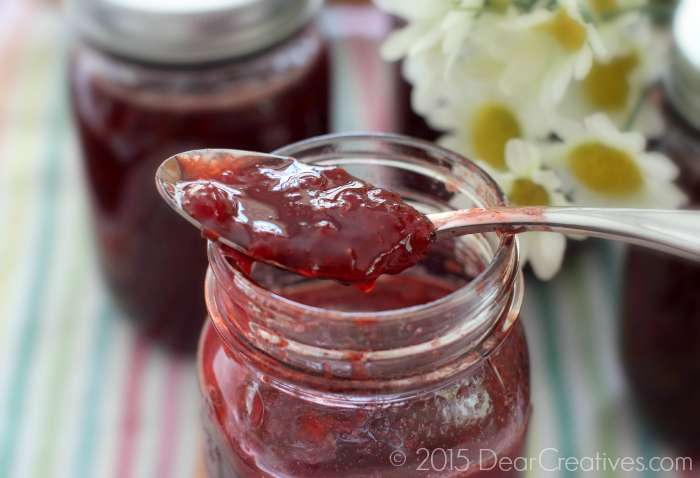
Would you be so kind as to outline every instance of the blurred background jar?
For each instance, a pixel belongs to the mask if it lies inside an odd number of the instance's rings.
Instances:
[[[700,455],[700,264],[638,248],[630,248],[625,271],[625,289],[623,297],[623,328],[622,333],[623,361],[634,396],[642,412],[657,432],[684,453]],[[689,197],[692,208],[700,208],[700,28],[700,3],[696,0],[685,0],[680,5],[673,24],[673,49],[671,70],[664,86],[663,107],[668,128],[658,142],[658,149],[671,157],[680,169],[679,182]]]
[[[168,2],[164,0],[70,0],[67,11],[77,38],[69,67],[72,104],[82,150],[98,248],[104,276],[120,308],[148,334],[179,350],[193,350],[205,313],[202,288],[207,261],[204,245],[194,228],[168,210],[156,192],[153,181],[156,165],[172,154],[196,148],[217,147],[270,151],[303,138],[329,132],[329,64],[326,45],[314,23],[322,0],[202,0],[198,2]]]

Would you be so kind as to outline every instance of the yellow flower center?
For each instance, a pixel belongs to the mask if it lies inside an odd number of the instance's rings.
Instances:
[[[639,58],[636,52],[613,59],[606,63],[595,62],[590,72],[583,81],[584,92],[591,104],[595,107],[609,112],[623,109],[627,105],[629,96],[631,92],[630,75],[639,64]]]
[[[550,204],[550,197],[548,191],[542,186],[527,178],[517,178],[514,182],[508,195],[510,200],[514,205],[526,207],[531,206],[545,206]]]
[[[570,152],[568,159],[569,165],[575,177],[588,188],[595,192],[614,197],[622,197],[636,193],[642,188],[644,181],[642,173],[633,158],[626,152],[598,142],[588,142],[578,146]]]
[[[588,2],[591,9],[592,10],[599,15],[603,15],[608,14],[614,12],[618,9],[618,4],[617,0],[589,0]]]
[[[471,139],[477,157],[498,170],[506,170],[505,153],[505,147],[509,140],[521,137],[521,128],[517,118],[510,109],[502,105],[491,103],[483,106],[475,112],[473,119],[473,126],[471,134]]]
[[[549,20],[540,26],[541,29],[549,34],[554,38],[561,48],[567,51],[572,52],[580,50],[585,44],[587,37],[587,31],[585,26],[575,19],[571,17],[565,9],[561,9]]]

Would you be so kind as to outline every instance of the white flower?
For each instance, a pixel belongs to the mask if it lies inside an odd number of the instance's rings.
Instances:
[[[506,145],[511,139],[528,138],[540,138],[546,136],[551,129],[544,119],[545,115],[539,109],[530,109],[533,105],[527,102],[527,98],[519,96],[507,97],[495,87],[473,82],[456,89],[443,87],[444,103],[434,107],[427,116],[431,125],[449,133],[440,140],[443,145],[472,159],[484,162],[493,170],[503,172],[508,169],[506,158]]]
[[[648,87],[659,80],[664,69],[665,61],[666,43],[656,38],[649,17],[634,11],[602,24],[599,28],[600,35],[610,56],[607,60],[595,60],[589,73],[582,80],[572,83],[561,106],[562,114],[580,120],[598,112],[607,114],[618,127],[625,128],[633,127],[651,136],[658,136],[663,128],[662,117],[655,104],[645,97]]]
[[[382,9],[408,20],[408,25],[392,34],[382,46],[382,55],[388,60],[397,60],[405,56],[412,56],[431,49],[438,46],[450,64],[460,55],[462,46],[469,34],[474,21],[484,7],[487,0],[376,0],[376,4]]]
[[[457,105],[464,101],[470,102],[469,94],[476,91],[496,91],[496,80],[502,73],[504,66],[500,58],[494,55],[491,46],[496,40],[498,26],[507,16],[497,12],[485,11],[471,30],[468,38],[461,46],[459,54],[456,58],[448,58],[437,46],[406,57],[403,64],[403,75],[413,86],[412,105],[415,111],[425,116],[430,115],[434,110],[450,104]],[[533,102],[526,95],[517,95],[520,103]]]
[[[403,74],[412,85],[412,107],[434,127],[447,132],[440,143],[479,162],[500,184],[514,205],[568,205],[570,200],[585,206],[678,207],[686,198],[674,183],[679,170],[662,154],[647,152],[643,135],[620,131],[632,127],[653,136],[662,130],[661,116],[652,101],[641,101],[665,69],[666,42],[660,39],[644,11],[650,0],[374,0],[382,8],[407,20],[407,26],[390,36],[381,51],[386,59],[403,59]],[[561,265],[567,239],[562,234],[533,232],[518,235],[523,263],[529,262],[537,276],[545,280],[553,276]]]
[[[679,171],[674,163],[662,154],[645,151],[645,138],[637,132],[620,132],[606,115],[596,114],[586,119],[583,125],[561,124],[556,132],[564,142],[551,148],[547,163],[559,172],[565,186],[570,188],[575,203],[588,206],[608,206],[662,208],[674,208],[684,204],[686,197],[674,183]]]
[[[402,73],[405,79],[412,85],[411,96],[411,105],[413,110],[421,115],[426,116],[444,101],[443,95],[444,85],[452,82],[445,75],[447,68],[447,60],[443,55],[435,54],[431,50],[405,58],[402,65]],[[455,81],[462,83],[461,79]]]
[[[504,23],[503,28],[516,34],[510,39],[506,38],[498,44],[502,47],[502,57],[506,66],[500,80],[500,84],[508,94],[525,94],[530,91],[537,95],[544,106],[555,105],[560,102],[572,80],[584,78],[591,69],[594,59],[604,60],[608,55],[593,24],[582,19],[580,0],[560,0],[556,9],[537,8],[531,12]]]
[[[506,147],[506,160],[509,172],[494,175],[496,179],[508,196],[511,203],[516,206],[565,206],[570,204],[561,191],[561,182],[553,171],[544,169],[541,154],[537,146],[521,140],[511,140]],[[551,279],[559,270],[563,260],[566,244],[566,237],[560,233],[542,232],[529,232],[518,235],[521,262],[522,266],[529,262],[536,275],[543,280]]]

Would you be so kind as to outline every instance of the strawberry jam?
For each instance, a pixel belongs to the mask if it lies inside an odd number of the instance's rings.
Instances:
[[[242,58],[226,58],[207,63],[160,64],[103,51],[86,41],[75,49],[71,65],[71,85],[73,109],[82,150],[97,244],[104,277],[117,303],[145,334],[178,350],[194,350],[197,333],[206,314],[202,296],[202,288],[207,262],[199,234],[185,221],[173,214],[158,196],[153,184],[155,170],[165,158],[184,150],[207,147],[234,147],[269,152],[291,142],[329,131],[329,65],[326,46],[317,29],[310,25],[291,36]],[[198,29],[205,33],[211,28],[240,24],[223,20],[210,22],[198,17],[190,25],[208,25]],[[142,28],[153,15],[146,12],[140,21],[121,22],[110,20],[129,29]],[[148,49],[153,42],[142,41],[139,50]],[[254,2],[230,2],[250,7]],[[85,2],[85,11],[89,11],[93,2]],[[160,31],[164,26],[156,25],[151,30]],[[136,15],[135,6],[127,13]],[[187,9],[198,7],[195,1]],[[173,6],[161,1],[164,8]]]
[[[425,255],[434,235],[433,225],[428,218],[404,202],[399,195],[376,187],[352,176],[342,168],[304,164],[291,158],[254,156],[238,157],[225,152],[205,151],[180,154],[176,157],[182,176],[176,194],[182,208],[216,236],[221,236],[242,247],[251,258],[279,265],[307,277],[326,278],[369,285],[382,274],[396,274],[420,261]]]
[[[274,257],[286,264],[290,256],[304,276],[261,262],[230,261],[229,250],[215,242],[209,242],[209,271],[204,288],[210,319],[200,341],[198,371],[204,406],[207,469],[209,478],[341,478],[412,477],[499,478],[521,476],[512,462],[523,456],[530,412],[528,349],[519,316],[523,290],[513,236],[498,233],[434,240],[425,219],[403,201],[430,212],[467,207],[495,207],[504,204],[504,197],[487,175],[454,153],[403,137],[342,135],[309,140],[278,151],[280,155],[296,157],[307,165],[288,160],[267,165],[262,179],[259,160],[233,165],[238,177],[203,183],[195,180],[182,191],[183,204],[217,230],[230,223],[237,239],[253,250],[260,244],[260,233],[275,228],[267,225],[250,234],[230,219],[244,213],[287,230],[292,222],[314,245],[305,256],[297,252],[304,240],[292,236],[270,238],[264,257],[270,257],[277,248],[291,253]],[[385,275],[373,276],[368,267],[382,251],[396,252],[402,260],[380,262]],[[320,280],[312,271],[346,281],[376,279],[373,289],[364,291],[335,280]],[[271,181],[252,202],[245,179]],[[325,229],[296,223],[315,224],[318,215],[339,227],[327,239]],[[270,192],[279,186],[280,178],[287,180],[289,198],[282,191],[274,192],[278,202],[270,203]],[[315,210],[311,205],[330,192],[336,200]],[[386,223],[384,239],[375,238],[376,228]],[[356,259],[349,262],[346,247],[356,250]],[[255,204],[265,213],[250,211]]]

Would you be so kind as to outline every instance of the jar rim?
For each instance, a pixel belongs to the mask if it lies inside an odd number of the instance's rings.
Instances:
[[[216,268],[221,268],[236,280],[236,286],[241,288],[244,293],[272,299],[289,311],[299,312],[300,316],[316,319],[343,321],[354,321],[371,320],[377,322],[390,322],[394,320],[406,320],[406,316],[419,316],[425,313],[435,314],[442,308],[454,307],[455,302],[469,301],[483,295],[484,285],[489,282],[498,282],[499,271],[511,269],[511,277],[505,277],[503,283],[513,283],[518,269],[518,247],[514,235],[498,232],[500,240],[491,260],[473,279],[444,296],[432,301],[406,307],[377,311],[343,311],[314,306],[295,301],[257,284],[225,260],[221,247],[215,243],[209,241],[208,252],[216,276]],[[497,197],[498,206],[507,206],[508,202],[505,194],[492,177],[480,166],[455,152],[430,142],[393,133],[378,133],[357,132],[353,133],[335,133],[314,137],[294,143],[274,151],[273,154],[291,156],[299,149],[323,145],[331,142],[351,140],[356,141],[383,141],[398,145],[416,147],[439,154],[469,168],[471,172],[479,176]],[[509,269],[508,264],[514,265]]]

